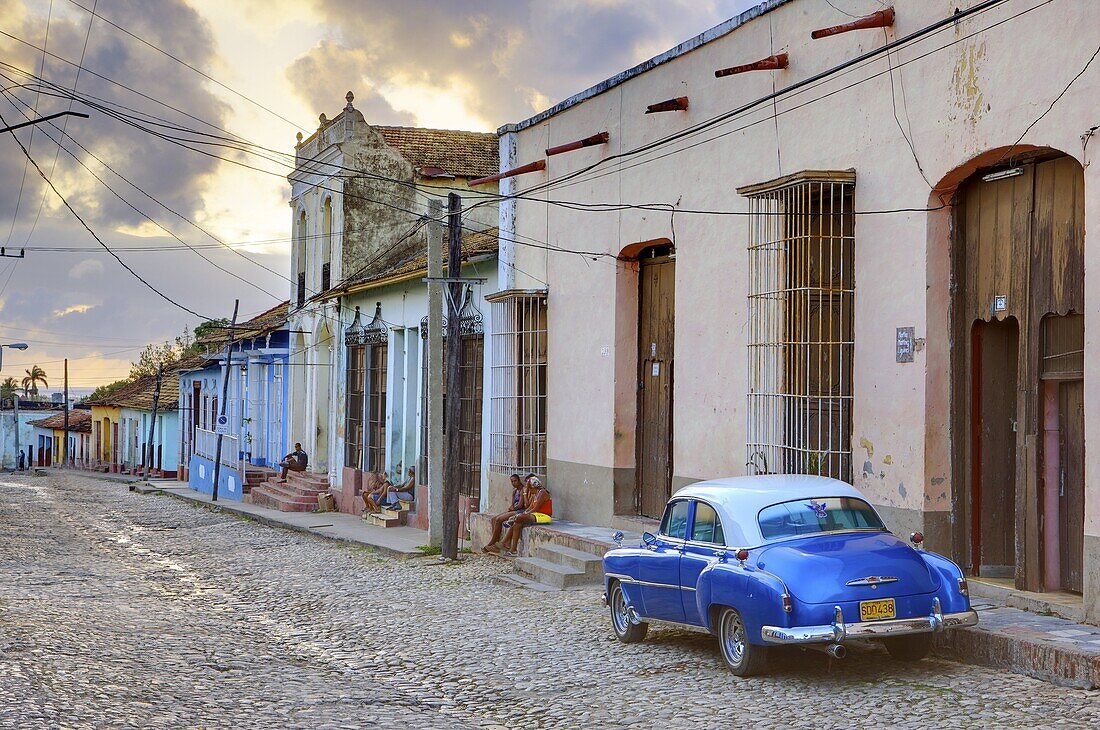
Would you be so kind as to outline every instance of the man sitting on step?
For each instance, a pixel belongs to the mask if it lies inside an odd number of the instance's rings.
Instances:
[[[526,481],[526,493],[525,500],[526,508],[514,517],[503,541],[503,548],[499,553],[506,557],[516,557],[523,528],[529,525],[540,524],[548,524],[552,522],[552,499],[549,491],[535,474],[529,474]]]
[[[280,476],[280,480],[285,483],[286,482],[289,471],[302,472],[306,470],[308,463],[308,457],[302,448],[301,443],[295,443],[295,451],[287,454],[279,464],[282,469]]]

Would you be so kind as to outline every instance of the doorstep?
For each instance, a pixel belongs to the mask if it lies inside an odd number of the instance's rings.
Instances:
[[[139,484],[135,491],[145,494],[160,494],[202,505],[206,507],[247,517],[263,524],[363,546],[399,558],[417,557],[425,554],[416,548],[429,543],[428,532],[410,527],[384,528],[370,525],[360,517],[338,512],[285,512],[256,505],[232,500],[211,501],[211,496],[191,489],[184,482]]]
[[[1012,579],[998,579],[967,577],[971,597],[976,600],[983,600],[999,605],[1022,609],[1035,614],[1050,614],[1079,623],[1084,622],[1084,603],[1081,595],[1062,591],[1040,593],[1016,589]]]

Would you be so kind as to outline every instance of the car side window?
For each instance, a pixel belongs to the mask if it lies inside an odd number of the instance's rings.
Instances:
[[[686,536],[687,521],[690,502],[686,500],[672,501],[667,507],[661,524],[660,535],[683,540]]]
[[[691,540],[697,542],[725,545],[725,541],[720,519],[712,506],[702,502],[697,502]]]

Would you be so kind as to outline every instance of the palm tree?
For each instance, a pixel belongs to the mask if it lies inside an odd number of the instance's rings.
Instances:
[[[25,394],[29,396],[37,396],[39,392],[38,383],[41,382],[44,387],[48,387],[45,371],[39,365],[35,365],[31,368],[25,370],[26,374],[22,381],[22,384]]]
[[[0,383],[0,402],[7,400],[13,400],[16,396],[20,386],[19,382],[12,377],[8,377]]]

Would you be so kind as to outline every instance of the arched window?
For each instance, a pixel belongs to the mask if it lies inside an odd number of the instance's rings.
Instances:
[[[333,229],[332,197],[327,197],[324,202],[322,218],[322,253],[321,284],[320,291],[325,291],[329,289],[331,282],[332,233]]]
[[[305,212],[301,210],[298,220],[296,240],[295,245],[296,249],[295,253],[296,261],[296,300],[299,307],[303,306],[305,301],[306,285],[306,235],[307,221]]]

